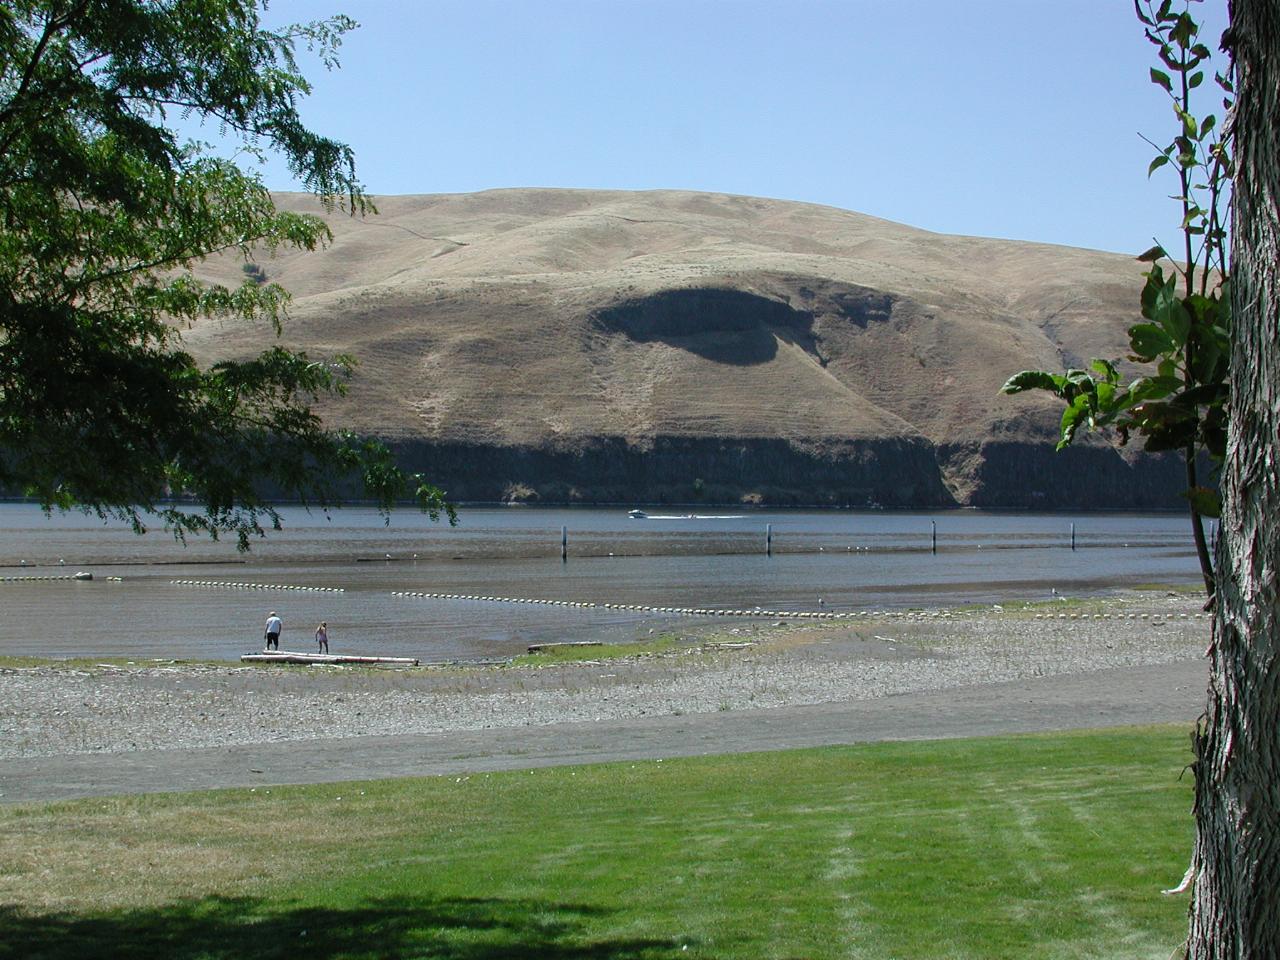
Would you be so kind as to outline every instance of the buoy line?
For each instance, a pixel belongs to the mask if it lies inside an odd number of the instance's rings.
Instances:
[[[174,585],[236,589],[273,590],[285,590],[303,592],[345,593],[345,588],[259,583],[174,579],[169,582]]]
[[[505,597],[418,591],[392,591],[392,596],[408,598],[558,606],[574,608],[711,617],[740,617],[774,619],[800,619],[845,620],[864,618],[900,620],[950,620],[967,616],[971,611],[932,610],[888,611],[882,610],[838,611],[810,611],[687,607],[516,597]],[[1150,619],[1160,621],[1209,618],[1207,613],[1079,614],[1037,614],[1035,620],[1117,620]],[[1022,613],[994,607],[982,613]]]
[[[55,575],[38,575],[0,576],[0,582],[21,582],[44,581],[87,581],[93,579],[92,574],[81,574]]]
[[[1188,620],[1205,620],[1211,618],[1211,614],[1204,612],[1194,612],[1189,614],[1184,612],[1173,613],[1141,612],[1142,613],[1092,614],[1065,613],[1051,614],[1035,614],[1034,619],[1047,621],[1062,620],[1082,621],[1095,620],[1119,621],[1148,620],[1155,621]]]
[[[823,612],[693,607],[679,607],[639,604],[606,603],[542,598],[502,597],[414,591],[393,591],[392,596],[421,599],[456,600],[497,603],[548,605],[584,609],[610,610],[646,613],[660,613],[689,616],[727,616],[777,619],[781,618],[802,619],[847,619],[868,613]]]

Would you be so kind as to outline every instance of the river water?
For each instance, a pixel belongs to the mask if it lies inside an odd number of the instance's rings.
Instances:
[[[1196,583],[1198,572],[1188,521],[1182,514],[1005,514],[964,511],[917,513],[882,511],[655,511],[646,519],[630,519],[624,509],[465,507],[454,529],[406,509],[393,514],[389,525],[371,508],[343,508],[327,515],[284,507],[283,527],[240,555],[232,544],[195,540],[183,545],[159,530],[139,537],[124,526],[75,513],[47,516],[30,504],[0,503],[0,577],[63,576],[84,570],[93,581],[27,580],[0,582],[0,655],[234,659],[261,646],[262,623],[273,609],[285,620],[282,649],[312,650],[315,625],[328,620],[332,652],[406,656],[435,660],[503,657],[538,641],[625,640],[682,627],[688,617],[603,609],[397,596],[414,592],[706,608],[849,611],[1037,599],[1100,593],[1116,585]],[[341,588],[342,593],[288,589],[284,586]],[[562,562],[562,528],[568,555]]]

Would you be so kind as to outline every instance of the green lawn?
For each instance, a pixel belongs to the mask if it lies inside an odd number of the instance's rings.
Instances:
[[[908,743],[316,787],[259,789],[0,807],[0,958],[420,957],[483,960],[503,957],[602,960],[642,958],[1168,958],[1184,934],[1186,899],[1159,893],[1181,877],[1191,848],[1190,784],[1178,779],[1188,751],[1184,729],[1162,728],[949,742]]]

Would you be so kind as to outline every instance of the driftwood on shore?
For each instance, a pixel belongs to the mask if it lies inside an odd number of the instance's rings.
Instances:
[[[315,654],[300,652],[281,651],[245,654],[241,656],[241,662],[256,663],[315,664],[386,664],[419,666],[419,660],[414,658],[374,656]]]

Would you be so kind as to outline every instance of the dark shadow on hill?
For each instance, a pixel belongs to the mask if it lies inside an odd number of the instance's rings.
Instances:
[[[798,346],[825,367],[827,359],[814,325],[820,320],[866,332],[869,326],[891,322],[901,298],[867,287],[830,281],[771,274],[758,274],[754,281],[772,292],[769,296],[726,287],[695,287],[664,290],[648,295],[624,300],[595,312],[590,319],[598,330],[623,335],[637,342],[663,342],[719,363],[745,365],[764,363],[776,357],[779,342]]]
[[[662,291],[651,295],[624,301],[598,311],[592,318],[599,329],[624,335],[638,342],[660,341],[719,363],[744,366],[768,362],[776,355],[778,342],[794,342],[816,355],[812,326],[814,318],[812,313],[794,309],[786,302],[742,291],[724,288],[682,288]]]
[[[344,958],[436,958],[440,960],[659,960],[681,956],[684,942],[631,937],[596,941],[583,932],[588,922],[608,914],[602,908],[537,900],[402,898],[372,900],[357,908],[288,907],[257,898],[208,897],[147,909],[97,914],[27,914],[0,906],[0,957],[28,960],[142,960],[147,957],[174,960],[231,960],[235,958],[311,958],[317,960]]]

